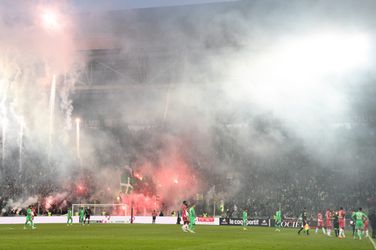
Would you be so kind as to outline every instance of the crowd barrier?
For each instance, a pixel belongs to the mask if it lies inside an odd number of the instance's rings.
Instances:
[[[242,226],[244,221],[240,218],[231,218],[197,217],[196,222],[197,225],[210,225],[233,226]],[[131,216],[90,216],[90,223],[120,223],[124,224],[131,223]],[[35,216],[34,221],[35,224],[55,223],[67,223],[67,216]],[[275,227],[275,223],[274,219],[266,218],[249,218],[247,221],[247,226]],[[23,216],[16,216],[12,217],[0,217],[0,224],[24,224],[27,219]],[[156,219],[155,224],[177,224],[177,217],[171,216],[157,216]],[[134,216],[132,223],[137,224],[152,224],[152,216]],[[282,227],[291,228],[295,228],[300,227],[301,223],[297,222],[296,219],[283,219],[281,225]],[[73,223],[79,223],[79,216],[73,216]],[[312,221],[310,224],[311,228],[316,227],[316,222]],[[346,225],[348,226],[350,222],[346,221]]]
[[[131,216],[90,216],[90,223],[131,223]],[[59,223],[67,223],[67,216],[34,216],[34,224]],[[15,216],[13,217],[0,217],[0,224],[24,224],[27,218],[23,216]],[[219,218],[207,217],[199,217],[195,220],[197,225],[219,225]],[[155,224],[177,224],[177,217],[167,216],[157,216],[156,219]],[[152,216],[134,216],[132,223],[137,224],[152,224]],[[79,216],[73,216],[73,223],[79,223]]]

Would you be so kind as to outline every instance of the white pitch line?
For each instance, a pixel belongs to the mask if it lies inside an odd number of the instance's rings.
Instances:
[[[376,250],[376,245],[374,241],[371,237],[368,237],[374,248]]]

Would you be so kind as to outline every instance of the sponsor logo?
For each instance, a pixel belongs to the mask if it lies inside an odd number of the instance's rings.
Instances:
[[[214,218],[212,217],[198,217],[197,220],[199,222],[214,222]]]
[[[292,228],[294,228],[299,227],[299,223],[295,220],[291,219],[285,219],[281,221],[281,227]],[[272,226],[276,225],[275,224],[275,222],[273,219],[271,225]]]
[[[264,219],[263,221],[262,219],[261,226],[269,226],[268,220]]]
[[[220,218],[220,225],[228,225],[227,219],[223,218]]]
[[[248,219],[246,223],[247,226],[269,226],[269,219]],[[222,218],[220,220],[220,225],[243,225],[243,219],[237,219],[239,218],[234,219],[230,219]]]

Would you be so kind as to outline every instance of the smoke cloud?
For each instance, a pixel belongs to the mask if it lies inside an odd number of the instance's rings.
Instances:
[[[199,209],[209,211],[223,201],[227,207],[251,208],[252,213],[269,214],[279,205],[292,213],[305,206],[315,209],[340,206],[368,206],[375,186],[371,180],[376,174],[373,168],[375,146],[373,142],[374,113],[372,96],[375,77],[374,19],[371,10],[376,7],[374,1],[290,1],[254,0],[211,4],[90,13],[76,13],[73,6],[62,5],[50,7],[64,11],[62,26],[56,29],[54,21],[46,27],[40,24],[37,13],[43,13],[39,6],[32,3],[20,6],[9,0],[15,12],[2,13],[0,57],[1,118],[6,122],[4,164],[1,183],[10,190],[4,197],[42,194],[66,193],[68,202],[113,202],[116,198],[136,200],[141,214],[156,209],[177,210],[183,199],[199,202]],[[19,124],[17,116],[25,121],[22,169],[11,161],[18,158]],[[121,194],[120,180],[123,175],[132,175],[137,179],[132,196]],[[52,76],[56,75],[56,103],[52,130],[47,129],[50,116],[50,95]],[[76,151],[76,132],[72,116],[80,118],[80,157]],[[30,187],[26,194],[16,187],[26,179]],[[368,187],[363,193],[356,189],[359,182]]]

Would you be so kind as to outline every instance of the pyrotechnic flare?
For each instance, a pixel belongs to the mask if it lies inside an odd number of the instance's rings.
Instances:
[[[81,163],[80,148],[80,119],[78,118],[76,118],[76,152],[77,158]]]
[[[166,119],[169,107],[170,99],[170,85],[168,89],[167,88],[167,93],[165,105],[163,116],[163,121],[167,120]]]
[[[4,169],[5,155],[5,149],[6,133],[6,120],[4,116],[2,119],[2,166]]]
[[[2,126],[2,166],[4,169],[5,155],[5,151],[6,133],[6,128],[7,122],[6,115],[6,111],[4,102],[5,98],[4,99],[1,104]]]
[[[59,30],[60,26],[58,15],[54,10],[50,9],[45,9],[42,14],[41,17],[42,24],[45,29],[49,31],[55,31]]]
[[[52,143],[53,132],[54,118],[55,97],[56,93],[56,75],[53,75],[51,86],[50,96],[49,109],[49,132],[48,151],[48,159],[50,159]]]
[[[19,121],[20,125],[19,140],[19,172],[23,171],[22,170],[22,151],[23,143],[24,127],[24,121],[22,117],[21,117]]]

